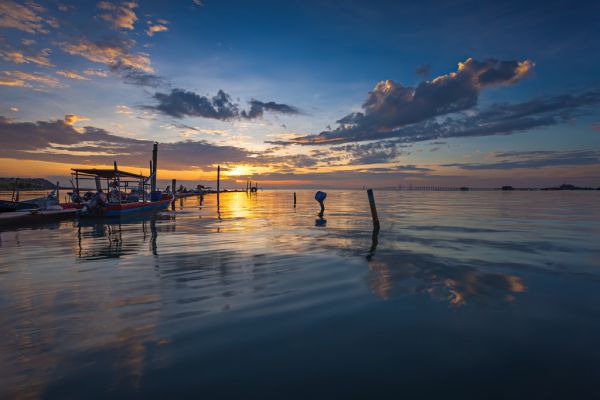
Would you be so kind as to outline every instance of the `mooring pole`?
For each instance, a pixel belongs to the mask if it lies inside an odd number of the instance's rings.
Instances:
[[[158,146],[158,142],[154,142],[153,148],[152,165],[153,170],[152,172],[153,174],[151,182],[151,191],[156,191],[157,173],[157,158]]]
[[[296,206],[297,201],[296,196],[296,192],[294,192],[293,197],[294,205],[294,209]]]
[[[177,190],[176,189],[176,179],[172,179],[172,192],[175,196]]]
[[[57,200],[59,200],[60,203],[60,197],[59,193],[60,189],[60,184],[57,180],[56,187],[56,196]]]
[[[373,189],[368,189],[367,192],[370,206],[373,223],[374,229],[375,230],[379,231],[380,225],[379,221],[373,193]]]
[[[76,170],[75,174],[76,192],[79,197],[80,190],[79,192],[79,189],[78,173]]]
[[[217,203],[219,203],[220,187],[220,165],[218,166],[217,175]]]

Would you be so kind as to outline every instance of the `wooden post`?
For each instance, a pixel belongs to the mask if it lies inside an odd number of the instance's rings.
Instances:
[[[117,162],[115,161],[114,160],[114,164],[115,182],[117,183],[117,187],[119,203],[120,204],[122,200],[121,197],[120,178],[118,174]]]
[[[76,182],[75,180],[76,186],[76,191],[78,197],[80,193],[79,186],[78,173],[76,170],[75,175]]]
[[[220,187],[220,165],[218,166],[217,175],[217,203],[219,203]]]
[[[367,192],[370,206],[374,229],[375,230],[379,231],[380,226],[374,198],[373,191],[372,189],[368,189]]]
[[[293,195],[294,203],[294,209],[296,206],[297,201],[296,197],[296,193],[295,191]]]
[[[172,192],[175,196],[177,190],[176,189],[176,179],[172,179]]]
[[[154,142],[153,148],[153,152],[152,167],[153,168],[152,172],[153,174],[151,182],[151,191],[156,191],[157,167],[157,158],[158,146],[158,142]]]
[[[60,184],[57,180],[56,187],[56,197],[60,204],[60,193],[59,195],[60,188]]]

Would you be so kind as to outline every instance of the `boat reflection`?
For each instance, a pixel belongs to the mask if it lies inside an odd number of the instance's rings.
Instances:
[[[126,217],[113,219],[89,219],[77,221],[77,238],[78,250],[77,254],[79,259],[92,260],[118,258],[126,255],[140,253],[145,246],[149,245],[149,249],[153,255],[158,255],[157,239],[159,231],[166,233],[175,232],[176,224],[170,223],[159,225],[160,221],[171,221],[175,217],[170,214],[154,214],[156,215]]]

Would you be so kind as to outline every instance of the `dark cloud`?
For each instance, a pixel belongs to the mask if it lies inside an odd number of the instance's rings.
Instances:
[[[152,148],[152,141],[120,137],[102,129],[89,126],[79,130],[63,121],[13,122],[7,118],[0,116],[0,157],[23,159],[31,159],[56,162],[90,164],[111,164],[115,159],[124,165],[143,168],[147,167]],[[254,159],[247,157],[252,154],[244,149],[231,146],[219,146],[203,141],[192,141],[189,140],[171,143],[161,143],[159,160],[161,169],[187,169],[195,167],[206,167],[218,163],[250,162]]]
[[[427,64],[422,64],[416,67],[415,73],[419,76],[424,77],[428,77],[431,73],[431,66]]]
[[[338,128],[302,138],[295,138],[292,142],[307,144],[315,144],[327,142],[342,142],[381,139],[387,137],[397,136],[396,132],[402,128],[427,121],[441,116],[466,110],[475,106],[481,90],[488,87],[517,82],[533,68],[533,62],[526,60],[521,62],[515,61],[500,61],[493,59],[482,61],[470,59],[460,64],[457,71],[428,81],[424,81],[415,87],[406,87],[389,80],[379,82],[369,94],[362,106],[363,111],[349,114],[337,121]]]
[[[593,165],[600,164],[600,151],[582,150],[577,151],[527,151],[503,152],[494,154],[494,162],[486,163],[460,163],[448,164],[442,165],[448,167],[455,167],[467,170],[500,170],[524,168],[540,168],[556,166],[574,166]]]
[[[297,114],[300,112],[294,107],[289,105],[272,102],[263,102],[256,100],[250,100],[250,109],[247,111],[242,111],[240,115],[242,118],[251,119],[262,117],[265,111],[284,114]]]
[[[226,121],[236,119],[252,119],[262,117],[265,111],[269,112],[287,114],[298,114],[299,112],[296,108],[288,105],[272,102],[263,102],[256,100],[250,101],[250,109],[240,111],[239,105],[231,100],[231,96],[220,89],[216,95],[211,98],[199,95],[193,92],[180,89],[172,89],[170,93],[155,93],[153,97],[159,104],[152,106],[145,106],[145,108],[155,110],[169,116],[177,118],[183,118],[187,116],[194,117],[199,117],[222,120]]]
[[[112,72],[114,73],[122,79],[124,83],[131,85],[138,86],[156,88],[169,85],[168,84],[167,80],[162,76],[152,73],[143,71],[118,63],[109,66]]]
[[[186,116],[190,116],[208,118],[222,120],[229,120],[237,117],[239,114],[238,106],[231,101],[231,97],[221,90],[214,97],[210,98],[188,91],[181,89],[174,89],[169,93],[155,93],[153,97],[158,101],[158,105],[146,107],[176,118],[182,118]]]
[[[386,131],[345,129],[341,128],[316,135],[312,135],[296,138],[287,141],[271,142],[279,145],[295,143],[313,145],[339,143],[394,138],[397,143],[408,143],[457,137],[465,137],[499,135],[506,135],[541,127],[555,125],[567,122],[578,116],[585,115],[587,108],[600,103],[600,91],[591,91],[575,95],[562,95],[545,98],[541,98],[519,103],[507,104],[508,103],[495,104],[484,110],[470,113],[456,113],[443,119],[437,118]]]

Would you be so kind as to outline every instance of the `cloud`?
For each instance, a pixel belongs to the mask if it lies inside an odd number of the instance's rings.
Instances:
[[[0,76],[0,85],[29,88],[33,88],[35,84],[47,87],[59,87],[59,82],[55,78],[37,73],[29,73],[21,71],[14,70],[10,71],[0,71],[0,74],[5,76]]]
[[[153,97],[158,101],[158,105],[147,107],[176,118],[182,118],[186,116],[199,117],[223,120],[228,120],[236,118],[239,114],[237,105],[232,102],[230,96],[220,89],[214,97],[210,98],[188,91],[181,89],[174,89],[169,93],[155,93]]]
[[[600,103],[600,91],[590,91],[574,95],[570,94],[535,99],[519,103],[509,104],[505,103],[495,104],[484,110],[465,113],[458,113],[444,117],[413,124],[384,132],[378,131],[354,132],[350,134],[336,130],[324,132],[318,135],[309,135],[284,141],[269,142],[273,144],[283,145],[296,143],[313,145],[352,142],[393,138],[399,143],[407,143],[456,137],[468,137],[498,135],[507,135],[542,127],[555,125],[567,122],[578,116],[585,115],[589,107]]]
[[[87,69],[82,72],[86,75],[89,76],[107,77],[108,75],[108,71],[91,69]]]
[[[78,122],[81,121],[86,121],[90,120],[90,118],[85,116],[73,114],[68,114],[64,116],[64,123],[68,125],[73,125]]]
[[[164,24],[152,24],[149,20],[149,25],[146,31],[146,34],[151,37],[156,33],[161,32],[168,31],[169,28]]]
[[[11,107],[8,109],[12,112],[18,112],[19,110],[19,108],[17,107]]]
[[[590,150],[575,150],[573,151],[518,151],[494,153],[493,158],[498,161],[487,163],[462,163],[444,164],[445,167],[454,167],[466,170],[507,170],[525,168],[541,168],[559,166],[579,166],[600,164],[600,151]]]
[[[349,160],[347,165],[353,165],[376,164],[392,162],[397,160],[402,155],[406,155],[409,153],[403,149],[407,146],[399,144],[393,141],[380,141],[378,142],[363,144],[352,144],[348,145],[331,147],[330,151],[337,152],[341,152],[345,154],[345,158]]]
[[[336,122],[340,125],[336,129],[323,132],[320,134],[297,139],[297,143],[314,144],[329,142],[336,142],[368,140],[392,136],[390,133],[410,125],[423,122],[441,116],[466,110],[475,106],[481,90],[488,87],[512,84],[518,81],[534,67],[530,60],[520,61],[500,61],[493,59],[478,61],[470,58],[459,64],[457,71],[436,78],[430,81],[424,81],[415,87],[406,87],[389,80],[379,82],[369,94],[362,106],[363,111],[350,113]]]
[[[162,125],[161,128],[170,129],[168,130],[175,129],[180,131],[180,136],[184,138],[188,138],[193,137],[198,135],[221,136],[228,136],[229,132],[225,130],[219,129],[208,129],[189,125],[185,124],[174,124],[170,124]]]
[[[120,137],[102,129],[89,126],[79,129],[65,122],[71,116],[66,116],[64,121],[13,122],[8,118],[0,116],[0,157],[18,159],[28,159],[66,163],[91,164],[111,164],[116,159],[122,165],[146,169],[151,155],[153,141]],[[159,168],[170,169],[184,169],[208,167],[218,163],[237,163],[251,161],[250,153],[244,149],[231,146],[219,146],[203,141],[186,140],[172,143],[161,143],[159,147]]]
[[[47,48],[42,50],[37,54],[27,54],[24,52],[16,49],[0,50],[0,57],[8,61],[18,64],[26,64],[31,63],[43,66],[50,67],[54,66],[48,58],[51,50]]]
[[[45,19],[41,14],[45,12],[45,8],[32,1],[30,1],[22,5],[12,0],[2,0],[0,3],[0,27],[17,29],[32,34],[40,33],[46,35],[49,31],[46,26],[57,27],[57,21],[51,18]]]
[[[148,54],[142,53],[133,54],[130,51],[135,42],[128,40],[116,40],[100,42],[92,42],[85,38],[81,38],[74,42],[64,42],[59,44],[61,49],[69,54],[83,57],[93,62],[105,64],[114,69],[123,68],[129,68],[149,73],[155,72],[150,63],[150,58]]]
[[[155,93],[153,97],[159,104],[152,106],[147,106],[144,108],[155,110],[169,116],[177,118],[183,118],[187,116],[194,117],[200,117],[221,120],[225,121],[237,119],[252,119],[262,117],[265,111],[276,113],[291,114],[299,114],[297,109],[289,105],[272,102],[263,102],[256,100],[250,100],[250,110],[239,111],[239,105],[233,102],[230,95],[221,90],[218,91],[216,95],[211,98],[199,95],[193,92],[180,89],[172,89],[170,93]]]
[[[77,80],[87,80],[89,79],[74,71],[66,69],[62,70],[60,70],[56,71],[56,74],[60,75],[67,78]]]
[[[110,68],[122,78],[124,83],[132,85],[156,88],[167,85],[166,80],[161,76],[154,74],[136,70],[130,67],[122,67],[118,65]]]
[[[115,108],[115,112],[118,114],[128,115],[132,115],[133,113],[133,112],[130,107],[129,107],[125,105],[117,105]]]
[[[431,66],[427,64],[422,64],[416,67],[415,73],[419,76],[424,77],[428,77],[431,73]]]
[[[242,111],[240,115],[242,118],[251,119],[262,117],[265,111],[284,114],[299,114],[298,109],[294,107],[289,105],[272,102],[263,102],[256,100],[250,100],[250,109],[247,111]]]
[[[118,4],[106,1],[102,1],[97,4],[98,8],[106,12],[98,15],[100,18],[111,23],[112,27],[115,29],[125,29],[132,30],[134,29],[134,25],[138,18],[133,10],[139,6],[136,2],[130,1],[119,2]]]
[[[590,126],[591,129],[596,131],[600,131],[600,122],[594,122],[596,123],[591,123]]]

